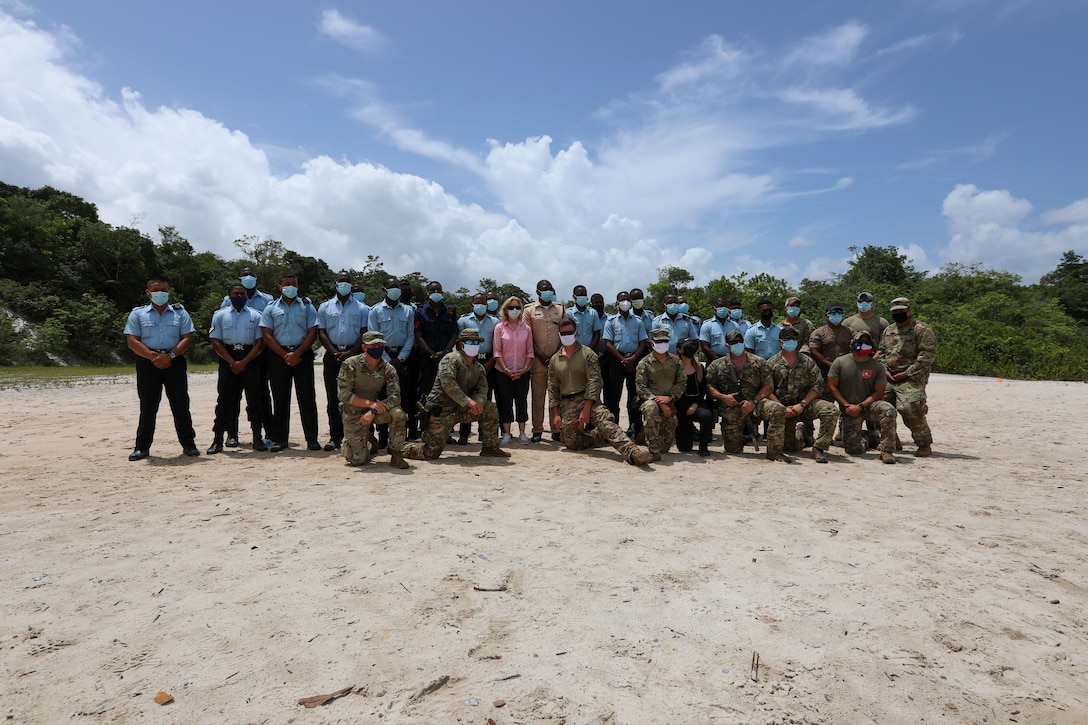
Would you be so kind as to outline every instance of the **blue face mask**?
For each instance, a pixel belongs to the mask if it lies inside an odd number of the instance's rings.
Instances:
[[[719,307],[715,309],[715,314],[718,318],[723,319],[729,316],[729,307]]]
[[[473,304],[473,310],[474,314],[478,317],[482,317],[486,313],[487,309],[486,304]]]
[[[831,324],[838,325],[842,323],[843,317],[843,313],[839,312],[829,313],[828,319]]]
[[[352,292],[352,296],[355,301],[362,303],[365,299],[365,292],[358,291],[360,292]]]
[[[677,315],[680,311],[680,305],[675,303],[670,304],[666,305],[666,311],[668,315],[673,316]]]
[[[487,311],[492,312],[496,312],[499,308],[499,301],[495,299],[491,299],[487,301],[486,307]]]
[[[798,347],[798,341],[794,340],[787,340],[782,343],[783,350],[791,352],[795,351]]]
[[[338,294],[345,297],[351,293],[352,284],[348,282],[341,282],[337,284],[336,288]]]
[[[786,309],[787,316],[791,318],[795,318],[799,317],[801,311],[799,306],[791,306]]]
[[[246,289],[255,289],[257,280],[256,281],[256,277],[249,275],[241,276],[240,280],[243,285]]]
[[[296,286],[289,285],[281,287],[281,292],[283,296],[289,299],[293,299],[297,296],[298,290]]]
[[[857,304],[857,309],[863,313],[871,311],[872,304],[870,302],[860,301]]]
[[[430,293],[428,297],[431,302],[438,303],[442,302],[444,299],[444,295],[439,292]]]
[[[679,312],[683,314],[688,314],[690,310],[690,305],[686,302],[679,305]]]
[[[366,349],[366,353],[370,358],[375,359],[381,359],[383,355],[385,350],[385,346],[380,346],[376,347],[369,347]]]
[[[575,302],[578,307],[585,308],[588,304],[590,298],[586,295],[580,295],[575,298]]]
[[[157,291],[151,292],[150,296],[152,303],[158,306],[162,306],[166,305],[169,299],[169,292],[165,291]]]
[[[552,303],[555,299],[555,295],[553,291],[549,290],[544,290],[539,292],[539,297],[540,301],[547,303]]]
[[[735,343],[729,346],[731,355],[738,356],[743,355],[745,351],[745,347],[743,343]]]
[[[401,296],[401,291],[399,287],[391,288],[386,290],[386,295],[389,300],[395,302],[399,300]]]
[[[731,309],[729,313],[731,319],[736,320],[740,320],[743,315],[743,311],[740,307],[736,309]]]
[[[229,298],[232,305],[235,309],[239,310],[245,307],[248,301],[247,295],[236,295]]]

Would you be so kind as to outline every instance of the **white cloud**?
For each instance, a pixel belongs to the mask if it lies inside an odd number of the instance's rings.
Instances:
[[[1050,210],[1042,214],[1041,218],[1044,223],[1049,224],[1054,224],[1067,223],[1071,224],[1088,223],[1088,197],[1074,202],[1067,206],[1060,209]]]
[[[828,130],[861,130],[899,124],[909,121],[917,114],[909,105],[896,110],[881,108],[874,108],[851,88],[844,88],[813,90],[795,88],[782,91],[779,95],[784,102],[812,106],[821,116],[812,120]]]
[[[914,36],[903,40],[881,49],[872,55],[875,58],[918,48],[923,46],[929,43],[937,37],[935,33]]]
[[[788,246],[792,248],[802,248],[814,245],[816,242],[810,239],[800,236],[795,236],[788,241]]]
[[[692,60],[677,65],[658,75],[657,80],[662,91],[668,92],[684,87],[689,87],[707,80],[717,81],[734,78],[743,70],[747,57],[743,51],[732,47],[719,35],[710,35],[702,44]]]
[[[322,34],[339,43],[357,50],[372,51],[381,48],[385,43],[385,39],[379,32],[368,26],[360,24],[344,16],[336,9],[322,11],[318,25]]]
[[[933,151],[922,157],[901,163],[896,166],[896,170],[911,171],[918,170],[949,163],[976,163],[987,160],[993,157],[1001,143],[1007,138],[1008,134],[992,134],[980,142],[956,148]]]
[[[814,67],[847,65],[855,59],[859,48],[867,33],[867,27],[856,22],[849,22],[823,33],[807,38],[785,57],[785,63],[810,69]]]

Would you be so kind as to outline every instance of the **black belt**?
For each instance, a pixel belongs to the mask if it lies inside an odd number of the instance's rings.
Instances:
[[[560,399],[566,400],[580,397],[584,397],[585,390],[581,390],[583,391],[578,391],[573,393],[567,394],[562,394]]]
[[[296,345],[281,345],[282,349],[288,352],[292,352],[297,350],[300,346]]]
[[[353,345],[338,345],[334,344],[334,346],[338,351],[343,352],[347,351],[352,349]]]
[[[152,349],[153,352],[164,354],[168,354],[172,352],[172,348],[170,349]]]
[[[402,349],[402,347],[391,347],[387,346],[386,351],[391,357],[395,357],[399,355],[399,353]]]
[[[228,350],[233,351],[247,351],[251,350],[254,346],[252,344],[248,345],[242,344],[232,344],[227,346]]]

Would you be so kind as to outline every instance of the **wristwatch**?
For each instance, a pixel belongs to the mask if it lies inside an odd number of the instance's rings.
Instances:
[[[172,360],[174,360],[176,357],[175,353],[172,350],[167,353],[168,358]]]

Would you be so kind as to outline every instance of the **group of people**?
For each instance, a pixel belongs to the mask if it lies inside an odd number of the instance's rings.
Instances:
[[[614,314],[606,314],[603,296],[574,286],[572,306],[564,309],[548,279],[537,282],[535,302],[485,291],[472,296],[472,310],[459,316],[436,280],[426,285],[427,300],[413,306],[411,284],[391,276],[383,282],[384,298],[369,307],[360,285],[345,271],[336,276],[336,295],[317,306],[299,293],[297,276],[284,274],[275,297],[258,289],[254,270],[244,267],[212,317],[209,338],[220,363],[211,455],[239,445],[239,421],[243,394],[254,450],[280,452],[289,446],[293,388],[308,450],[342,451],[349,464],[366,465],[384,448],[393,467],[408,468],[407,459],[435,459],[447,445],[467,445],[476,422],[483,456],[507,458],[516,433],[519,444],[541,443],[545,432],[573,451],[608,442],[633,466],[654,462],[673,447],[706,456],[718,420],[726,454],[765,440],[767,459],[790,462],[789,454],[811,446],[813,460],[823,464],[836,435],[850,455],[877,448],[884,463],[895,463],[897,413],[911,431],[918,456],[931,455],[932,436],[927,421],[926,386],[937,343],[932,328],[914,318],[908,298],[891,300],[892,323],[875,313],[871,293],[858,294],[856,313],[847,318],[842,303],[828,303],[821,327],[802,317],[801,300],[790,296],[777,323],[773,301],[759,300],[757,323],[747,322],[739,300],[713,299],[713,316],[704,321],[691,314],[684,296],[667,294],[661,314],[645,309],[645,293],[637,288],[617,294]],[[193,321],[181,305],[170,303],[169,283],[151,279],[146,290],[150,304],[133,309],[123,332],[136,356],[140,417],[132,461],[148,457],[163,390],[169,401],[178,438],[186,455],[200,456],[189,408],[185,356],[194,335]],[[322,375],[326,393],[329,440],[321,446],[315,390],[315,343],[323,348]],[[625,389],[628,429],[617,425]]]

